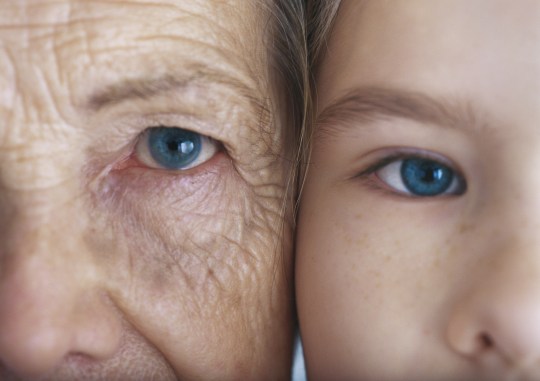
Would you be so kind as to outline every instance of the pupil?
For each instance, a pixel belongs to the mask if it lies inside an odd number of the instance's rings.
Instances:
[[[178,151],[178,143],[175,141],[170,141],[167,145],[169,150],[174,151]]]
[[[426,167],[422,168],[423,172],[423,176],[422,180],[425,182],[429,182],[431,183],[437,180],[441,180],[441,179],[443,175],[442,170],[439,168],[433,168],[433,166],[429,164],[424,166]]]

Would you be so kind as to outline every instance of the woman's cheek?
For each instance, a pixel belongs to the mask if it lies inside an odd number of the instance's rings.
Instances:
[[[174,172],[134,167],[111,171],[103,180],[101,200],[101,205],[110,219],[109,228],[115,230],[118,237],[122,237],[117,244],[118,254],[111,276],[118,278],[119,273],[130,271],[122,279],[128,278],[135,282],[145,285],[146,292],[153,292],[160,298],[167,294],[182,294],[184,299],[188,290],[193,303],[204,305],[213,300],[240,287],[255,269],[257,260],[251,255],[255,249],[246,228],[250,217],[250,197],[245,184],[237,175],[227,155],[219,154],[198,168],[184,172]],[[129,290],[122,283],[117,286]]]
[[[111,293],[115,304],[137,331],[166,357],[180,375],[184,369],[198,368],[208,369],[208,364],[197,364],[198,359],[214,362],[222,361],[234,365],[254,349],[245,348],[246,337],[255,337],[268,322],[270,303],[271,256],[275,241],[274,232],[259,219],[264,211],[250,187],[237,174],[229,158],[223,155],[212,159],[202,170],[176,174],[134,167],[111,172],[103,178],[99,207],[110,221],[100,229],[110,237],[118,237],[106,263]],[[197,352],[206,354],[197,358]]]

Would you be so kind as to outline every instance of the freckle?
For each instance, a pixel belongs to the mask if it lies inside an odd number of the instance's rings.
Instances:
[[[465,223],[464,223],[459,226],[458,231],[459,234],[463,234],[468,231],[472,228],[472,225]]]

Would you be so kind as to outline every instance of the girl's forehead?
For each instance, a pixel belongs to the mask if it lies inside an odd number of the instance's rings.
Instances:
[[[483,0],[472,1],[458,0],[390,2],[384,1],[355,1],[345,0],[338,14],[328,48],[319,73],[319,87],[325,90],[319,92],[320,109],[355,87],[388,87],[431,94],[442,97],[455,96],[481,104],[483,109],[496,109],[503,118],[515,120],[516,115],[527,115],[538,112],[538,92],[540,85],[540,1],[525,1],[515,2]],[[501,110],[499,104],[503,101],[505,105]],[[512,97],[505,96],[510,93],[514,93]]]

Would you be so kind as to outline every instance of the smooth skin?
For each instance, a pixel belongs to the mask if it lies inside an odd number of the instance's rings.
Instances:
[[[540,371],[540,57],[540,2],[529,0],[446,0],[368,1],[343,0],[317,77],[318,113],[312,159],[300,207],[296,270],[297,304],[309,380],[447,380],[540,380]],[[401,156],[424,156],[449,166],[466,185],[462,190],[431,197],[411,196],[395,185],[399,179],[380,169]]]
[[[289,230],[282,234],[285,173],[279,124],[263,113],[271,110],[264,28],[268,19],[261,2],[199,0],[37,1],[0,0],[0,380],[273,380],[289,378],[292,329],[290,288],[285,279],[289,271]],[[147,127],[181,127],[211,138],[216,146],[204,160],[185,170],[162,169],[143,154]]]

